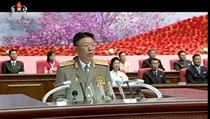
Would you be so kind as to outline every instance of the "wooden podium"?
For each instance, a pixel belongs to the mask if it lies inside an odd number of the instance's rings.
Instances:
[[[46,106],[48,105],[37,100],[22,94],[8,94],[6,95],[0,95],[0,111],[1,113],[2,109],[13,109],[26,108],[30,108],[41,107]]]
[[[106,101],[90,103],[84,103],[80,102],[76,104],[68,103],[62,106],[58,106],[57,103],[52,103],[46,104],[34,99],[24,95],[20,94],[13,94],[9,95],[0,95],[0,118],[2,119],[7,118],[11,119],[15,118],[24,119],[29,119],[34,118],[38,119],[45,118],[68,119],[72,118],[83,119],[139,119],[149,119],[153,118],[158,119],[200,119],[208,119],[208,98],[206,98],[206,93],[204,96],[205,98],[196,99],[192,99],[176,97],[160,98],[161,99],[153,98],[148,98],[140,100],[130,99],[122,100]],[[173,93],[170,91],[166,92],[171,95]]]

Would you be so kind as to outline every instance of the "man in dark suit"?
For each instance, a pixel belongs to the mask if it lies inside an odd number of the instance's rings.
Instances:
[[[148,70],[150,71],[144,73],[143,76],[144,83],[149,84],[158,84],[156,83],[162,84],[166,82],[165,77],[165,73],[163,71],[159,70],[158,71],[159,63],[158,59],[155,58],[151,58],[150,61],[151,66],[151,70]]]
[[[9,54],[10,60],[6,61],[2,63],[2,72],[3,74],[18,73],[24,72],[24,66],[23,62],[17,61],[17,51],[14,49],[13,49],[9,51]]]
[[[150,68],[151,66],[150,62],[152,62],[150,60],[152,59],[150,58],[155,58],[156,56],[156,51],[154,49],[150,49],[148,52],[149,58],[143,61],[142,68]],[[163,66],[161,62],[162,61],[156,58],[158,60],[159,64],[159,68],[165,70],[165,68]]]
[[[201,56],[199,54],[195,54],[195,56],[194,54],[192,58],[193,60],[193,64],[195,65],[191,65],[186,71],[186,73],[187,83],[191,83],[195,84],[200,83],[208,83],[208,69],[206,67],[202,66],[200,66],[201,64]]]
[[[175,66],[175,70],[179,71],[177,70],[184,68],[189,68],[192,64],[192,62],[188,60],[186,60],[186,55],[185,51],[179,51],[178,54],[178,56],[180,60],[176,62],[174,68]]]

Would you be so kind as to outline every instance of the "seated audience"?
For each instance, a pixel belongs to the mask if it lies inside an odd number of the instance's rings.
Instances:
[[[24,63],[20,61],[17,60],[17,56],[18,56],[17,50],[13,49],[12,48],[9,52],[9,54],[10,60],[6,61],[2,63],[2,73],[4,74],[19,73],[23,73],[24,71]]]
[[[159,65],[159,60],[155,58],[151,58],[150,61],[151,66],[151,70],[148,70],[150,71],[144,73],[143,76],[144,83],[149,84],[161,84],[166,83],[165,77],[165,73],[161,70],[157,70],[160,68],[158,68],[160,64]]]
[[[110,73],[112,81],[113,86],[116,86],[118,82],[119,83],[122,84],[123,82],[129,80],[126,74],[120,71],[119,72],[120,64],[120,59],[117,57],[115,57],[111,59],[110,68]]]
[[[60,62],[56,61],[55,56],[56,55],[54,51],[49,51],[47,54],[47,61],[44,66],[44,73],[56,73],[58,69],[59,65],[59,63]]]
[[[120,71],[125,72],[131,72],[131,68],[130,63],[126,61],[126,53],[125,52],[121,52],[119,53],[120,65]]]
[[[195,84],[200,83],[208,83],[208,69],[206,67],[202,66],[201,65],[201,56],[199,54],[195,54],[195,56],[194,54],[192,58],[193,60],[193,65],[190,66],[186,71],[186,73],[187,83],[191,83]]]
[[[176,62],[174,68],[175,66],[175,70],[178,70],[184,68],[189,68],[192,64],[192,62],[188,60],[186,60],[186,55],[185,51],[179,51],[178,53],[179,61]]]
[[[143,61],[142,66],[142,68],[150,68],[151,66],[150,62],[151,58],[155,58],[156,56],[156,51],[153,49],[152,49],[148,50],[148,52],[149,58]],[[159,68],[163,70],[165,70],[165,69],[162,64],[161,61],[162,60],[157,59],[159,63]]]

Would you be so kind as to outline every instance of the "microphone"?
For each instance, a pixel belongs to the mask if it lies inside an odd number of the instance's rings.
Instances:
[[[100,83],[98,87],[99,87],[99,90],[102,96],[102,98],[104,101],[106,97],[105,96],[105,92],[102,85]]]
[[[142,83],[144,83],[144,80],[140,79],[133,79],[131,80],[125,81],[123,82],[124,84],[128,82],[128,83],[132,83],[133,82],[137,84]]]
[[[71,84],[71,81],[69,80],[67,81],[66,81],[56,84],[55,87],[58,87],[63,85],[67,85]]]
[[[68,88],[70,88],[71,82],[72,81],[67,81],[60,83],[64,85],[62,85],[57,87],[51,90],[45,94],[42,100],[42,102],[44,102],[45,103],[48,97],[52,94],[58,91]]]
[[[82,84],[80,81],[80,86],[82,90],[82,93],[84,97],[84,102],[87,102],[87,98]]]
[[[129,82],[135,82],[136,86],[144,87],[149,89],[153,91],[157,96],[157,98],[162,98],[162,93],[156,88],[151,85],[142,83],[145,81],[138,79],[134,79],[136,80],[131,80],[123,82],[127,84],[130,92],[132,92],[132,91],[129,85]],[[142,91],[138,89],[138,92],[142,94],[139,94],[144,98]]]
[[[134,98],[133,92],[129,84],[129,81],[125,81],[125,82],[127,85],[132,98]]]
[[[92,84],[91,82],[89,87],[88,87],[90,90],[91,94],[93,98],[93,101],[96,101],[97,100],[94,89],[93,88]]]
[[[78,93],[75,89],[72,93],[73,97],[73,102],[76,102],[76,97],[78,94]]]
[[[137,87],[136,92],[140,97],[137,98],[137,100],[142,100],[140,99],[145,98],[144,94],[142,93],[144,92],[142,92],[140,87]]]
[[[120,93],[123,99],[125,99],[124,91],[123,90],[119,81],[116,81],[117,86]]]
[[[115,99],[115,95],[112,87],[109,81],[108,82],[108,87],[110,91],[112,96],[111,97],[113,101]]]

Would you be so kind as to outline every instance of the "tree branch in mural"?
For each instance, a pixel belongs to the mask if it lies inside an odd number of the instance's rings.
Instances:
[[[163,26],[164,20],[164,16],[170,14],[163,14],[156,12],[151,13],[149,12],[92,12],[72,12],[66,13],[44,12],[40,18],[36,20],[29,18],[27,18],[23,15],[20,20],[15,21],[25,27],[25,32],[29,35],[18,37],[4,37],[5,45],[13,45],[15,39],[16,41],[16,45],[26,46],[54,45],[58,46],[61,45],[72,45],[72,38],[75,33],[81,31],[88,31],[94,33],[96,37],[98,43],[104,43],[118,40],[127,37],[150,31],[156,28]]]

